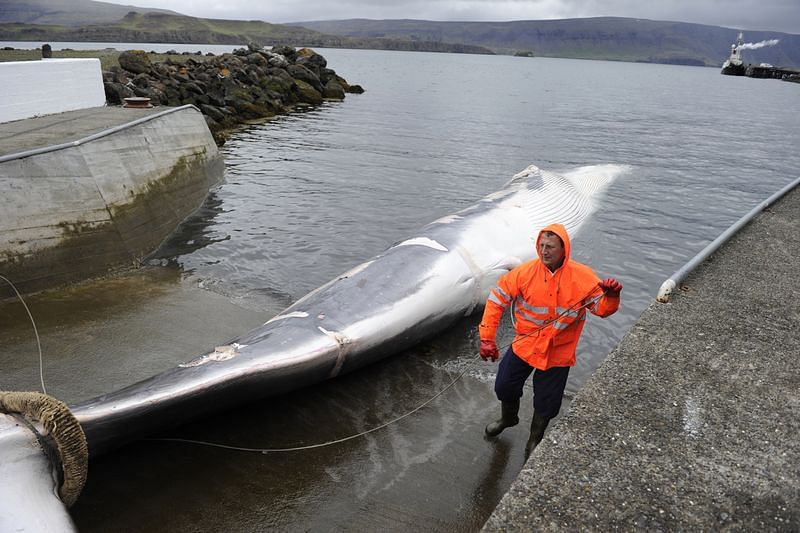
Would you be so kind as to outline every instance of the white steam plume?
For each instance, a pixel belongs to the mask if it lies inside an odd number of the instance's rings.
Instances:
[[[779,43],[779,39],[773,39],[769,40],[764,40],[757,43],[744,43],[740,48],[744,50],[752,50],[761,48],[769,46],[773,46]]]

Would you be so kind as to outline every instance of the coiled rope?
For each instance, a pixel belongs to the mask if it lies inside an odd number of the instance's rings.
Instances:
[[[385,428],[419,411],[428,405],[451,388],[470,370],[466,369],[461,372],[447,385],[419,406],[408,412],[385,423],[365,431],[345,437],[311,445],[277,448],[257,448],[236,446],[192,439],[172,438],[167,437],[143,439],[149,441],[161,441],[182,443],[242,452],[266,454],[273,453],[301,451],[325,447],[356,439]],[[548,320],[529,333],[503,346],[502,350],[507,349],[516,342],[532,335],[549,326],[568,313],[575,312],[592,305],[599,300],[602,294],[592,297],[595,291],[600,287],[596,286],[584,296],[558,315]]]
[[[37,428],[30,428],[39,436],[49,438],[54,442],[61,469],[61,479],[59,487],[59,496],[66,506],[74,505],[86,481],[88,469],[88,445],[81,426],[64,403],[50,396],[36,392],[14,392],[0,391],[0,412],[21,415],[29,424],[40,423],[44,430],[41,434]]]

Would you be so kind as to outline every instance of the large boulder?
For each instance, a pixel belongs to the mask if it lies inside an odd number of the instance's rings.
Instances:
[[[104,89],[107,103],[113,105],[120,105],[124,102],[124,98],[134,97],[135,93],[128,86],[114,82],[104,82]]]
[[[269,66],[268,60],[265,56],[260,53],[250,53],[246,58],[248,63],[254,65],[265,67]]]
[[[296,65],[291,65],[287,68],[287,72],[296,80],[301,80],[312,86],[317,92],[322,93],[324,89],[319,77],[307,68],[301,65],[295,64]]]
[[[334,70],[327,68],[320,68],[318,75],[320,79],[323,84],[327,84],[331,79],[336,79],[337,77],[336,73]]]
[[[298,94],[300,101],[306,103],[314,105],[318,105],[323,103],[323,95],[307,82],[298,79],[296,81],[296,85],[298,89]]]
[[[270,67],[274,67],[284,69],[288,67],[290,63],[285,56],[271,52],[261,52],[267,60]]]
[[[125,51],[120,54],[118,60],[120,67],[130,72],[138,74],[150,72],[152,65],[148,54],[142,50],[131,50],[129,51]]]
[[[226,119],[226,115],[218,108],[214,106],[206,104],[201,104],[199,107],[203,114],[209,116],[213,119],[218,123],[223,123]]]
[[[293,62],[297,59],[297,52],[294,47],[286,46],[274,46],[271,50],[271,52],[284,56],[288,61]]]
[[[141,73],[143,74],[138,74],[133,78],[132,83],[137,87],[144,88],[149,86],[151,81],[148,75]]]
[[[317,53],[312,49],[308,48],[303,48],[297,51],[297,55],[296,64],[304,66],[316,74],[319,75],[321,69],[325,68],[327,65],[326,59],[321,55]]]
[[[343,100],[345,97],[345,92],[342,86],[335,80],[331,80],[325,85],[323,93],[324,98],[328,99]]]
[[[286,71],[277,69],[273,71],[260,82],[260,86],[264,89],[283,94],[289,94],[292,92],[295,81]]]
[[[110,70],[104,73],[104,80],[123,84],[124,85],[130,83],[130,77],[128,72],[116,65],[112,65],[109,69]],[[105,80],[107,73],[110,79]]]
[[[202,82],[188,82],[183,85],[186,91],[199,95],[205,94],[204,85]]]

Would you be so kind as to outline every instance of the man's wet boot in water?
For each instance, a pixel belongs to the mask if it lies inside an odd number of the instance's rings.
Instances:
[[[534,411],[534,415],[531,424],[531,429],[530,436],[526,445],[525,452],[525,459],[527,459],[535,447],[540,443],[543,438],[544,433],[550,420],[546,418]]]
[[[518,416],[520,404],[520,400],[519,399],[512,401],[505,401],[501,402],[501,418],[488,424],[485,429],[485,435],[488,437],[494,437],[500,434],[505,429],[516,425],[520,422]]]

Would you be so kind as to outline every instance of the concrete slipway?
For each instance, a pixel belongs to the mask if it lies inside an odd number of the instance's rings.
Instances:
[[[133,264],[155,249],[182,220],[201,205],[210,188],[222,181],[224,167],[222,158],[200,112],[193,105],[174,108],[140,110],[104,107],[84,109],[0,124],[0,235],[0,269],[23,292],[30,292],[104,273],[111,269]],[[0,288],[0,297],[12,295],[6,286]]]
[[[575,398],[568,412],[554,423],[486,524],[484,531],[799,531],[800,527],[800,287],[800,189],[796,189],[754,219],[688,277],[669,304],[653,303]]]

